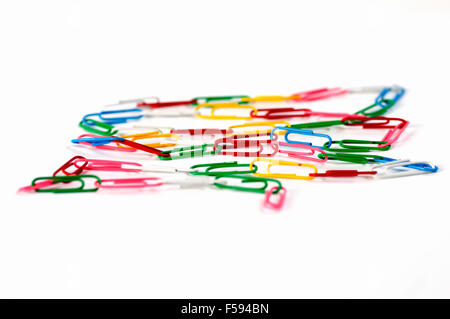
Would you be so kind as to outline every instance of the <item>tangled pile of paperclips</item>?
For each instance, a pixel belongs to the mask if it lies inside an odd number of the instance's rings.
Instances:
[[[264,207],[277,210],[282,207],[287,192],[278,179],[296,179],[311,180],[315,178],[355,177],[359,176],[374,177],[402,176],[436,172],[438,167],[427,162],[400,160],[372,153],[373,151],[384,152],[391,148],[408,126],[409,122],[403,119],[383,116],[404,96],[405,90],[398,86],[386,87],[367,87],[351,89],[327,88],[296,93],[289,96],[219,96],[199,97],[183,101],[162,102],[156,98],[122,101],[114,106],[123,108],[123,104],[133,104],[133,108],[123,109],[110,109],[85,115],[78,125],[89,133],[80,136],[71,142],[81,146],[122,155],[139,152],[149,159],[166,161],[216,155],[255,158],[249,163],[233,161],[197,164],[183,169],[165,166],[149,166],[134,162],[87,158],[76,155],[54,172],[52,176],[35,178],[30,186],[22,187],[21,191],[62,193],[75,192],[93,192],[102,189],[147,189],[169,184],[183,186],[209,186],[265,194]],[[142,126],[125,127],[122,125],[148,117],[181,116],[205,119],[240,120],[251,120],[246,123],[223,128],[186,129]],[[352,114],[314,111],[310,109],[293,107],[293,104],[315,101],[352,93],[372,93],[378,93],[374,103]],[[352,130],[369,129],[384,132],[384,137],[375,140],[359,139],[345,139],[335,140],[332,136],[318,131],[338,126]],[[369,169],[325,169],[330,160],[361,165],[372,164]],[[100,178],[95,175],[85,175],[85,171],[116,172],[124,173],[126,178]],[[307,173],[299,174],[274,172],[274,167],[283,168],[295,166],[305,168]],[[334,119],[330,120],[293,124],[284,120],[310,117]],[[170,174],[176,178],[148,176],[148,172]],[[196,138],[201,138],[202,144],[185,143]],[[136,134],[126,134],[130,129],[147,131]],[[296,162],[292,160],[306,161],[311,163]],[[323,142],[311,142],[319,139]]]

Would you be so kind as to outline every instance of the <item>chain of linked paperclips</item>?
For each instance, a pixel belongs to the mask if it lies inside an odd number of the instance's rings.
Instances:
[[[199,97],[183,101],[162,102],[157,98],[121,101],[114,105],[134,104],[134,108],[115,110],[111,109],[85,115],[78,125],[87,132],[71,142],[98,150],[113,152],[125,155],[134,152],[145,152],[153,158],[165,161],[213,155],[255,158],[249,163],[240,163],[236,161],[198,164],[185,169],[163,166],[148,166],[133,162],[86,158],[82,156],[75,156],[55,171],[52,176],[34,178],[29,186],[23,187],[19,191],[49,192],[53,193],[92,192],[104,189],[137,189],[156,188],[166,185],[177,185],[181,187],[199,187],[206,186],[265,194],[264,207],[279,210],[284,203],[286,191],[278,179],[299,179],[308,180],[325,177],[380,177],[403,176],[436,172],[439,168],[431,163],[420,161],[400,160],[372,153],[388,151],[395,144],[410,123],[406,119],[383,116],[404,96],[405,90],[398,86],[386,87],[366,87],[350,89],[336,88],[326,88],[296,93],[288,96],[219,96]],[[177,116],[227,120],[252,120],[248,123],[222,128],[183,129],[171,128],[164,132],[164,128],[156,128],[149,132],[129,135],[119,125],[150,117],[155,117]],[[374,103],[352,114],[320,112],[305,108],[277,106],[281,103],[298,104],[352,93],[377,93]],[[383,137],[376,140],[351,139],[335,140],[330,135],[319,132],[321,128],[327,128],[333,126],[352,127],[384,131]],[[142,175],[137,177],[105,179],[84,172],[105,171],[136,174],[145,173],[173,173],[173,178]],[[357,164],[372,164],[368,170],[341,169],[337,170],[319,170],[313,163],[323,164],[330,161],[336,161]],[[310,171],[306,174],[273,173],[275,166],[294,167],[303,167]],[[176,147],[181,137],[196,137],[208,138],[208,143]],[[331,120],[291,124],[285,120],[310,117],[323,118]],[[306,163],[274,158],[280,156],[310,162]],[[183,112],[174,112],[173,108],[191,106]],[[308,138],[323,139],[320,144],[308,142]],[[268,106],[263,108],[254,106],[263,102]],[[260,170],[256,163],[265,165],[265,170]],[[150,127],[133,126],[148,131]]]

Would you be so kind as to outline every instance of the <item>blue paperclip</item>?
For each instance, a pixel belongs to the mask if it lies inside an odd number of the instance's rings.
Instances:
[[[125,138],[117,137],[96,137],[92,138],[86,138],[72,139],[71,142],[74,143],[79,143],[84,142],[93,144],[91,145],[93,146],[99,146],[103,145],[108,144],[114,141],[123,141],[124,139]]]
[[[439,171],[437,166],[434,166],[434,167],[426,163],[421,163],[423,164],[416,163],[418,164],[404,165],[402,166],[406,167],[422,171],[433,172]],[[396,161],[398,161],[398,159],[395,159],[387,157],[383,157],[382,159],[376,158],[373,159],[374,161],[384,163]]]
[[[394,97],[389,99],[393,101],[393,105],[394,104],[405,94],[405,89],[401,87],[397,86],[392,86],[394,87],[388,87],[384,88],[376,98],[375,100],[375,104],[376,104],[383,108],[391,106],[391,104],[387,101],[386,96],[389,92],[391,92],[395,93]]]
[[[298,144],[302,144],[307,145],[318,148],[323,149],[323,145],[313,145],[312,143],[308,142],[302,142],[290,140],[288,137],[291,134],[297,134],[313,136],[322,137],[327,139],[328,141],[327,145],[331,147],[332,141],[332,140],[330,136],[325,134],[319,133],[315,133],[311,130],[297,129],[289,127],[282,127],[276,126],[271,132],[270,136],[272,140],[274,131],[279,130],[286,131],[284,138],[287,143]]]
[[[128,122],[130,120],[136,120],[140,119],[144,116],[143,114],[135,115],[136,116],[117,117],[111,118],[105,117],[105,115],[112,114],[124,113],[137,112],[141,113],[144,112],[140,109],[138,108],[134,108],[132,109],[115,110],[109,111],[104,111],[97,113],[91,113],[84,116],[82,120],[84,124],[88,125],[92,125],[93,124],[86,120],[90,117],[97,116],[105,123],[112,125],[116,124],[120,124]]]

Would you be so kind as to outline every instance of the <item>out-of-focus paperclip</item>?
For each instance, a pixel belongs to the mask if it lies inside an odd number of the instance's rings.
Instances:
[[[376,177],[383,178],[387,178],[407,176],[431,173],[438,171],[438,167],[428,162],[424,161],[411,161],[406,159],[404,160],[398,160],[372,166],[372,170],[378,171]],[[424,164],[430,167],[430,169],[423,169]],[[422,169],[418,169],[413,166],[418,166],[421,165]]]
[[[250,164],[250,169],[252,169],[255,162],[261,161],[270,162],[267,166],[267,173],[259,173],[257,172],[253,175],[261,177],[278,178],[295,179],[310,180],[316,176],[310,174],[308,175],[286,174],[287,173],[272,173],[270,170],[271,167],[279,165],[285,166],[304,167],[313,168],[313,173],[317,173],[317,167],[311,164],[294,162],[281,160],[261,158],[255,158]]]
[[[324,150],[319,148],[304,144],[295,144],[283,142],[279,142],[279,153],[283,154],[287,154],[287,156],[294,158],[310,161],[322,163],[328,160],[328,156],[319,157],[320,154],[325,154]],[[306,152],[301,152],[292,150],[294,149],[300,149],[309,150]],[[287,150],[282,149],[282,147],[287,147],[292,148]],[[313,157],[313,156],[317,154],[317,157]]]
[[[228,127],[229,133],[230,134],[242,134],[265,133],[269,133],[278,125],[290,126],[289,122],[277,120],[275,121],[253,122],[248,122],[243,124],[235,125]],[[253,129],[248,131],[238,132],[239,128],[251,128]]]
[[[250,134],[238,134],[216,140],[214,146],[214,150],[218,150],[218,155],[226,155],[248,157],[269,157],[275,155],[278,150],[278,145],[275,139],[270,139],[270,133],[252,133]]]
[[[275,186],[266,191],[264,200],[263,205],[264,208],[268,208],[269,209],[278,211],[281,210],[284,204],[286,196],[287,193],[285,188],[283,186],[281,189],[278,193],[278,194],[274,193],[278,188]]]
[[[257,110],[254,106],[248,105],[243,105],[236,102],[227,103],[206,103],[197,105],[195,109],[197,117],[204,119],[212,119],[231,120],[235,120],[239,119],[246,120],[251,120],[253,116],[247,115],[248,116],[236,115],[217,115],[215,111],[222,110],[228,110],[232,109],[237,111],[244,110],[254,111],[257,112]],[[201,109],[208,109],[209,114],[203,114]]]
[[[168,138],[175,138],[175,141],[179,139],[177,135],[172,133],[164,134],[159,133],[159,131],[153,131],[151,132],[141,133],[129,135],[124,135],[120,137],[127,139],[128,139],[132,141],[136,141],[144,139]],[[148,143],[142,144],[151,147],[160,148],[165,147],[169,147],[177,145],[176,143],[172,143],[168,142],[169,143],[154,142],[156,143]],[[125,146],[121,146],[120,143],[116,143],[118,147],[122,147],[126,148]]]

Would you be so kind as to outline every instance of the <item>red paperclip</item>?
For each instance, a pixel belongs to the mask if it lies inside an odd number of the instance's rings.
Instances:
[[[353,115],[345,117],[341,120],[344,125],[351,126],[360,126],[365,129],[383,129],[396,128],[400,126],[407,125],[409,122],[401,118],[383,117],[382,116],[378,117],[370,117],[358,118],[358,116]],[[395,121],[401,122],[397,124],[392,124],[390,125],[388,124]],[[375,123],[368,123],[376,121],[379,121]]]
[[[342,88],[337,87],[335,88],[324,88],[294,93],[293,96],[298,96],[298,98],[292,98],[290,99],[299,102],[308,101],[312,101],[324,99],[335,96],[341,95],[347,93],[347,90]]]
[[[348,170],[328,170],[323,173],[312,173],[308,174],[311,176],[318,177],[353,177],[363,175],[374,175],[378,173],[375,171],[368,171]]]
[[[125,139],[118,141],[115,142],[129,146],[136,149],[163,157],[168,157],[171,155],[155,148],[151,147]]]
[[[342,113],[320,112],[316,112],[309,109],[303,108],[299,109],[293,108],[263,108],[259,109],[258,108],[256,113],[254,109],[250,112],[250,116],[254,118],[277,119],[289,118],[296,117],[308,117],[312,116],[329,117],[333,117],[342,118],[347,117],[352,115],[348,113]]]
[[[86,167],[88,163],[85,157],[81,156],[75,156],[69,160],[65,163],[53,173],[53,176],[55,176],[60,172],[64,173],[63,174],[68,176],[73,175],[80,175]],[[78,160],[83,162],[82,166],[78,166],[74,165],[74,162]],[[68,172],[67,169],[72,166],[76,166],[76,170],[72,172]]]
[[[278,145],[276,142],[277,137],[273,140],[270,139],[270,132],[259,132],[261,133],[242,134],[238,134],[216,140],[214,144],[214,150],[218,150],[218,154],[221,155],[241,156],[246,157],[267,157],[275,155],[278,151]],[[258,151],[237,151],[237,149],[247,149],[252,147],[256,147]],[[264,146],[270,146],[272,152],[268,153],[264,153]],[[267,137],[267,139],[251,139],[255,137]]]
[[[284,204],[286,196],[286,190],[283,186],[276,195],[274,193],[278,188],[278,186],[275,186],[270,189],[267,190],[265,194],[265,198],[263,203],[263,207],[275,210],[281,210]],[[271,201],[272,196],[273,197],[278,197],[278,200],[274,202],[275,201]]]
[[[137,104],[138,107],[142,107],[159,108],[169,107],[176,106],[190,105],[197,102],[195,101],[197,100],[187,100],[183,101],[174,101],[162,102],[158,102],[150,103],[144,102]]]

